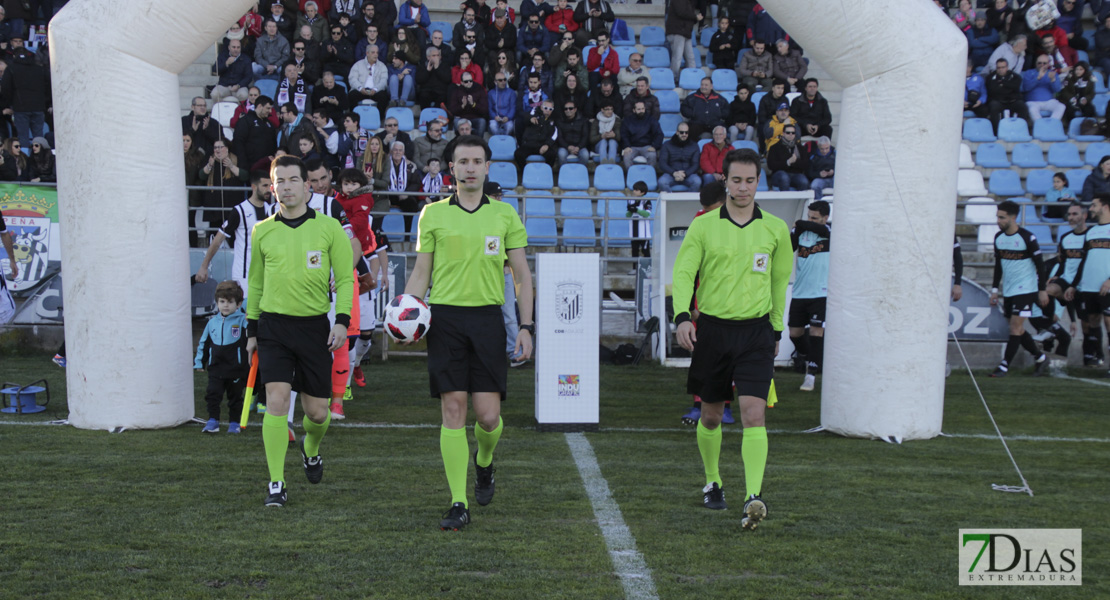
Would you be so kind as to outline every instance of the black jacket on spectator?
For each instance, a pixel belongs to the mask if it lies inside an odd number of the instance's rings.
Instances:
[[[793,173],[806,174],[808,167],[808,162],[806,153],[800,144],[795,144],[792,148],[788,148],[785,143],[779,142],[770,147],[767,153],[767,162],[768,170],[772,173],[780,171],[785,171],[789,173]],[[795,149],[798,151],[798,159],[791,165],[787,165],[787,161]]]
[[[234,146],[240,167],[249,170],[257,161],[268,156],[272,156],[277,151],[276,131],[269,119],[261,119],[254,110],[241,117],[234,130]]]
[[[26,162],[21,170],[18,164],[18,157],[14,157],[4,150],[0,155],[3,159],[3,163],[0,167],[0,181],[10,181],[29,182],[31,178],[31,170],[30,159],[26,157],[22,157]]]
[[[330,40],[325,44],[322,45],[322,59],[324,63],[324,69],[343,76],[348,73],[354,62],[354,44],[345,36],[337,40]]]
[[[689,122],[700,125],[704,128],[711,130],[714,126],[722,125],[729,112],[729,103],[715,91],[711,90],[709,94],[703,95],[700,90],[689,94],[682,102],[680,109],[682,117]]]
[[[559,135],[557,142],[558,146],[564,148],[571,146],[576,146],[580,148],[589,148],[590,125],[588,120],[582,114],[576,114],[574,119],[570,120],[562,119],[557,124]],[[558,104],[557,109],[561,110]]]
[[[740,123],[745,123],[750,126],[756,127],[756,108],[754,104],[750,99],[742,100],[737,96],[729,105],[729,116],[727,120],[727,125],[730,126]]]
[[[437,68],[429,70],[426,61],[416,67],[416,100],[423,107],[439,106],[446,101],[451,84],[451,71],[446,62],[442,58]]]
[[[581,24],[581,28],[590,33],[591,38],[595,36],[598,32],[604,31],[608,33],[608,26],[615,21],[615,15],[610,4],[604,0],[598,0],[596,3],[589,0],[581,0],[577,5],[574,11],[573,17],[575,21]],[[599,18],[592,18],[589,11],[594,8],[599,9],[601,14]]]
[[[543,119],[541,111],[537,110],[533,112],[532,116],[538,117],[539,124],[533,124],[530,119],[525,122],[524,129],[522,134],[520,147],[530,149],[538,149],[544,145],[551,145],[554,140],[557,140],[557,127],[554,119]]]
[[[38,64],[34,52],[24,49],[14,54],[9,64],[7,72],[11,74],[11,84],[9,88],[12,94],[11,108],[16,112],[46,112],[49,89],[48,71],[45,66]]]
[[[195,115],[191,112],[181,118],[182,124],[182,131],[187,132],[192,134],[196,145],[203,150],[206,156],[211,156],[214,143],[221,137],[221,129],[218,121],[210,116],[207,128],[203,124],[203,118],[199,119],[194,129],[194,119]]]
[[[764,125],[775,115],[778,105],[784,102],[789,102],[785,94],[778,98],[773,98],[771,92],[763,96],[758,107],[758,111],[757,115],[759,124]]]
[[[603,103],[613,104],[614,110],[614,114],[623,119],[624,113],[624,100],[619,94],[615,85],[610,93],[607,97],[601,92],[600,87],[596,88],[589,94],[585,116],[592,120],[600,110]],[[579,112],[583,112],[580,107]]]
[[[807,158],[808,166],[807,177],[812,180],[821,177],[820,172],[828,170],[835,170],[836,151],[835,147],[830,147],[830,151],[828,155],[821,155],[819,151],[815,146],[812,152],[810,152]]]
[[[807,100],[804,93],[793,101],[791,105],[790,114],[801,126],[800,135],[806,135],[805,125],[814,125],[831,128],[832,117],[827,100],[818,91],[812,102]]]
[[[501,50],[505,50],[511,54],[516,52],[517,40],[517,29],[513,24],[507,23],[504,29],[498,30],[495,25],[490,25],[486,27],[484,44],[489,57],[486,61],[490,63],[495,62],[493,57]],[[500,41],[504,42],[502,46],[497,46]]]
[[[996,72],[992,73],[987,79],[986,85],[988,98],[992,103],[996,101],[1004,104],[1024,101],[1024,96],[1021,89],[1023,81],[1021,75],[1010,70],[1005,76],[1001,76]]]
[[[252,62],[249,56],[242,54],[228,67],[225,62],[230,58],[229,52],[221,52],[218,56],[215,64],[217,75],[219,76],[218,85],[229,87],[235,85],[242,87],[249,86],[254,77],[252,69]]]
[[[692,38],[694,28],[697,22],[696,17],[696,13],[698,12],[697,5],[693,0],[670,0],[669,7],[666,13],[665,35],[679,35],[686,38]]]
[[[719,29],[713,34],[710,41],[709,50],[712,56],[715,68],[734,69],[737,63],[739,52],[744,47],[743,42],[743,37],[736,29],[729,27],[723,34]],[[720,45],[728,44],[732,47],[722,50],[720,49]]]
[[[314,87],[311,97],[311,106],[315,108],[325,108],[334,112],[343,112],[347,111],[349,106],[348,95],[338,84],[334,85],[332,89],[328,89],[322,84]],[[339,104],[325,103],[321,101],[325,98],[334,98]]]

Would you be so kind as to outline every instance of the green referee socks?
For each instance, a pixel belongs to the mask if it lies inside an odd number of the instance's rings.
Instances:
[[[262,434],[268,467],[271,481],[284,481],[284,465],[288,444],[288,429],[285,415],[278,415],[268,412],[263,416]]]
[[[302,423],[305,430],[304,445],[306,455],[310,457],[318,456],[320,443],[329,426],[331,418],[331,414],[329,410],[323,423],[318,424],[310,420],[307,415],[303,419]]]
[[[697,426],[697,438],[698,446],[703,462],[707,485],[714,483],[723,488],[719,472],[719,461],[722,439],[722,427],[719,426],[712,430],[705,428],[699,419]]]
[[[768,453],[768,439],[765,427],[748,427],[743,430],[742,455],[745,473],[746,497],[760,494]]]
[[[469,446],[465,428],[451,429],[444,426],[441,430],[440,442],[441,448],[441,453],[452,498],[451,503],[462,503],[467,506],[466,484],[469,454]]]
[[[499,416],[499,421],[497,426],[493,431],[489,432],[485,431],[479,423],[475,423],[475,435],[478,446],[476,461],[477,465],[484,468],[489,466],[492,462],[492,455],[501,435],[503,428],[503,421]]]

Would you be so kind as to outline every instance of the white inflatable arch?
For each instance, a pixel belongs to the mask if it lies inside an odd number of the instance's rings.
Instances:
[[[171,427],[191,419],[194,413],[190,309],[189,268],[178,74],[190,64],[254,3],[250,0],[83,0],[67,4],[51,22],[49,30],[56,134],[58,142],[60,216],[64,270],[69,422],[78,428],[94,429]]]
[[[967,53],[966,38],[931,0],[879,2],[872,0],[763,0],[763,6],[844,89],[837,143],[834,228],[832,236],[821,418],[824,429],[844,435],[890,439],[927,439],[940,434],[943,412],[944,376],[959,142],[961,135],[961,102]]]

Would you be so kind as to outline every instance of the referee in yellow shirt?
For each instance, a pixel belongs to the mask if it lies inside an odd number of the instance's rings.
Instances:
[[[460,530],[470,522],[466,491],[469,445],[466,433],[467,395],[471,394],[477,421],[474,429],[477,442],[475,495],[479,505],[489,504],[494,494],[492,454],[503,429],[499,404],[505,396],[508,364],[504,349],[506,334],[501,309],[504,299],[504,265],[507,260],[520,287],[519,302],[521,321],[513,355],[527,360],[531,354],[534,329],[532,280],[525,254],[527,234],[517,212],[508,204],[492,200],[483,193],[491,152],[480,136],[461,136],[454,147],[451,162],[458,189],[456,194],[423,207],[418,222],[417,259],[404,293],[423,298],[432,282],[430,301],[434,322],[427,335],[431,396],[440,398],[443,418],[439,443],[453,503],[439,524],[442,530]]]
[[[738,394],[744,432],[741,452],[744,464],[746,491],[742,527],[753,530],[767,514],[767,506],[760,496],[768,449],[764,413],[783,325],[786,289],[792,272],[793,254],[789,228],[783,220],[761,210],[755,201],[760,172],[760,158],[753,150],[730,150],[723,163],[727,196],[725,204],[693,221],[678,252],[673,271],[673,306],[689,308],[697,276],[698,324],[696,332],[689,312],[679,312],[675,317],[679,345],[693,353],[686,390],[702,398],[702,410],[696,433],[706,475],[703,506],[718,510],[727,508],[719,472],[723,402],[732,399],[733,383]]]

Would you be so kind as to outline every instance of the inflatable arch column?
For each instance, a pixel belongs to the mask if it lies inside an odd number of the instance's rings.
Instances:
[[[83,0],[67,4],[49,24],[50,47],[58,162],[66,327],[69,422],[78,428],[93,429],[172,427],[191,419],[194,413],[190,309],[189,269],[178,75],[254,3],[249,0]]]
[[[950,286],[962,93],[967,55],[966,38],[931,0],[880,2],[869,0],[763,0],[763,6],[844,89],[837,144],[834,226],[832,236],[821,418],[824,429],[847,436],[925,440],[940,434],[943,411],[948,297]]]

